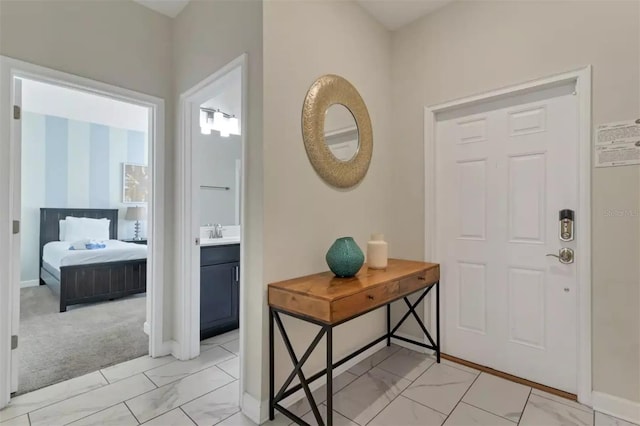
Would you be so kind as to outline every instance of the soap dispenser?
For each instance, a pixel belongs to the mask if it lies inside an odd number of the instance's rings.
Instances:
[[[371,235],[371,239],[367,245],[367,267],[373,269],[386,269],[388,262],[388,245],[386,241],[384,241],[384,235],[380,233],[375,233]]]

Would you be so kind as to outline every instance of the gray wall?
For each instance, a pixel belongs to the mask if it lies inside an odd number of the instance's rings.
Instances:
[[[174,203],[173,168],[173,130],[172,55],[172,20],[130,1],[2,0],[0,4],[0,54],[32,63],[159,97],[165,100],[166,127],[165,204],[165,254],[169,260],[174,257],[173,246]],[[165,299],[165,341],[171,337],[172,298],[168,295]],[[173,286],[173,262],[165,262],[165,294],[171,295]]]
[[[399,172],[393,176],[393,185],[404,190],[395,192],[390,201],[403,215],[403,220],[394,222],[388,237],[395,256],[418,258],[423,257],[424,207],[423,158],[423,107],[583,67],[593,64],[593,125],[640,118],[640,3],[631,1],[598,1],[559,2],[501,1],[456,2],[393,34],[392,80],[393,132],[399,142],[393,152],[393,161]],[[640,209],[640,166],[594,168],[592,172],[593,372],[594,390],[640,402],[640,293],[639,289],[640,223],[637,213]],[[610,217],[604,213],[609,209],[636,213],[622,217]]]

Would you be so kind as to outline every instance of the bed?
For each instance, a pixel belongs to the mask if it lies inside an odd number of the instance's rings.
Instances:
[[[70,305],[112,300],[134,294],[146,292],[146,275],[147,269],[146,246],[118,241],[118,209],[80,209],[58,208],[40,208],[40,284],[49,286],[60,299],[60,312],[65,312]],[[82,218],[109,219],[109,240],[105,243],[108,249],[69,251],[70,242],[60,242],[60,220],[64,220],[67,216]]]

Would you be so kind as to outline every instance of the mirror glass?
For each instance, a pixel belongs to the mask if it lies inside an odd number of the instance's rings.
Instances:
[[[333,155],[340,161],[349,161],[357,154],[359,147],[358,128],[355,119],[350,110],[341,104],[333,104],[326,110],[324,128],[324,140]]]

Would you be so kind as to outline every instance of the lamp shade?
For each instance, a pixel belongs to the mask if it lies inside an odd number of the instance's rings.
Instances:
[[[146,208],[141,206],[138,206],[134,207],[128,207],[126,212],[125,219],[126,220],[135,220],[137,221],[146,219]]]

